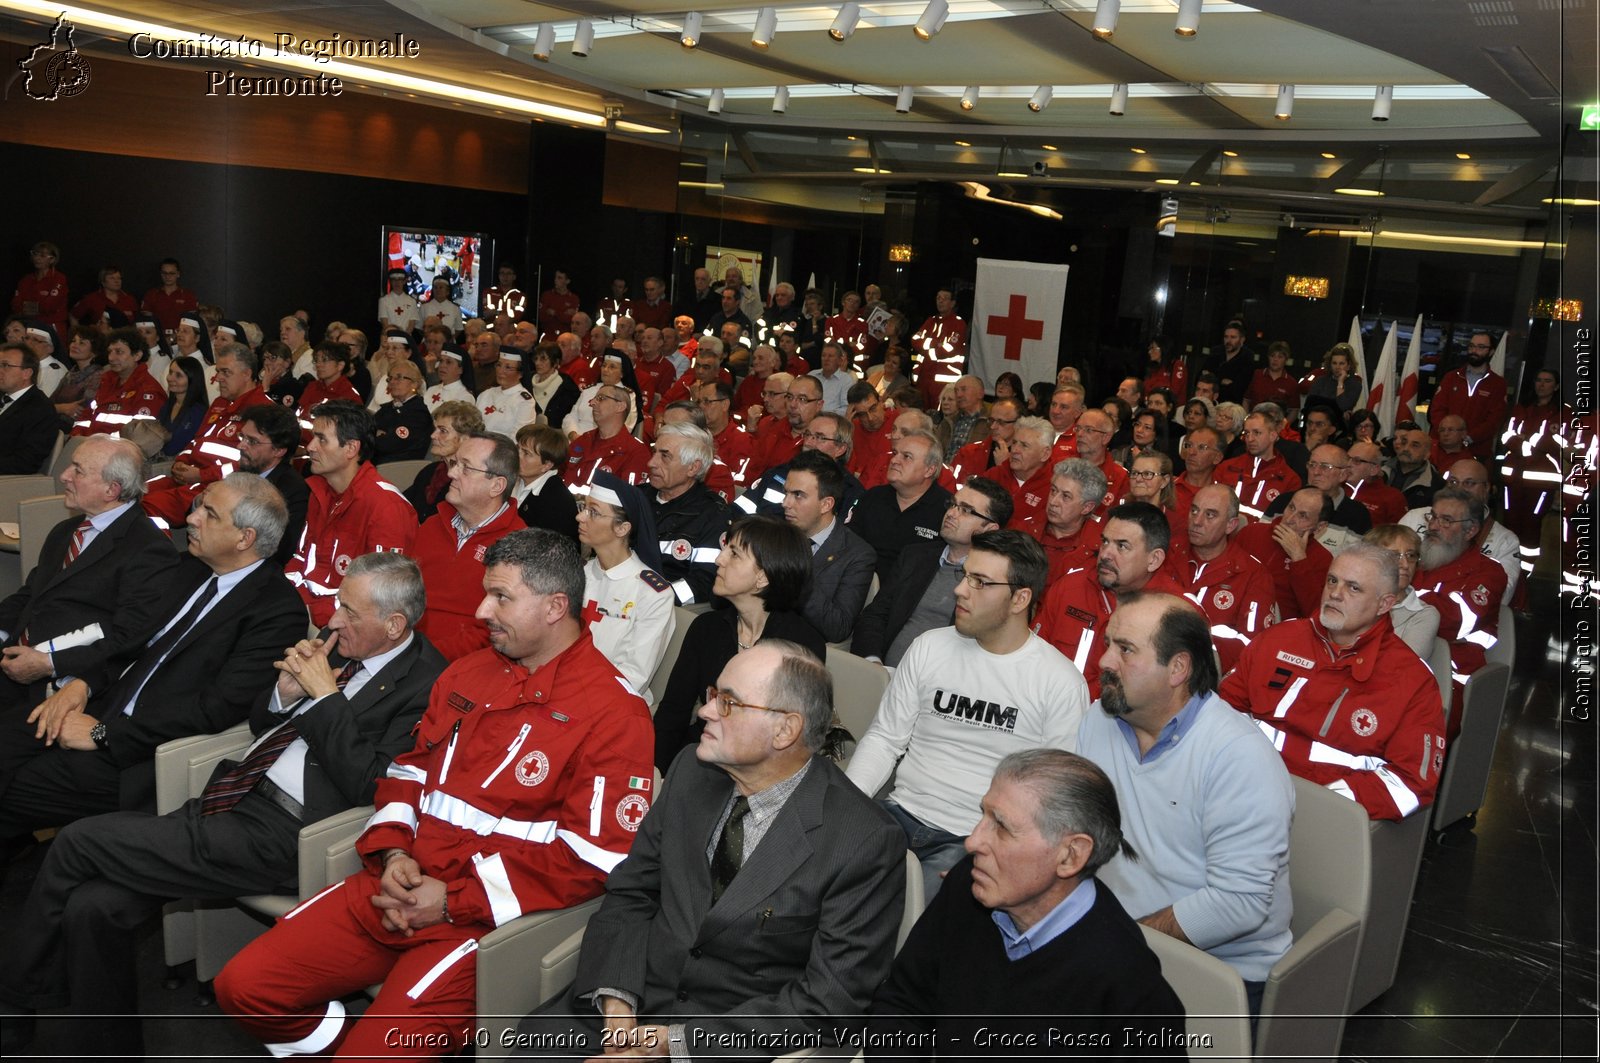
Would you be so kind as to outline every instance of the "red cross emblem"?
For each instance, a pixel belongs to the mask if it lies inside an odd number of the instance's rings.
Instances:
[[[1044,321],[1040,319],[1031,319],[1026,316],[1027,296],[1015,294],[1009,296],[1009,309],[1006,315],[991,314],[988,318],[987,331],[991,336],[1003,337],[1005,341],[1004,359],[1018,361],[1021,357],[1023,341],[1028,339],[1041,340],[1044,334]]]
[[[603,620],[604,614],[600,609],[596,600],[588,600],[582,609],[581,618],[588,627]]]
[[[639,794],[630,793],[623,797],[616,807],[615,813],[619,824],[626,830],[630,832],[637,832],[640,823],[645,816],[649,809],[648,800]]]

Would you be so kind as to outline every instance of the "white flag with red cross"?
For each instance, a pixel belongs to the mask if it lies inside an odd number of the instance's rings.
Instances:
[[[973,316],[969,331],[969,371],[981,378],[989,391],[1000,374],[1015,371],[1026,386],[1037,381],[1053,381],[1056,376],[1068,265],[979,258],[977,262]]]

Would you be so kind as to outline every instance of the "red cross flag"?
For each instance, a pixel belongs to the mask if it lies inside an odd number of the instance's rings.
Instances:
[[[978,258],[977,262],[973,318],[970,330],[970,372],[980,377],[990,391],[999,374],[1009,371],[1017,373],[1026,384],[1055,380],[1068,267],[1064,265]]]

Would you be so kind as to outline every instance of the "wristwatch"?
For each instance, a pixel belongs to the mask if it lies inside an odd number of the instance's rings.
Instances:
[[[108,748],[107,733],[107,725],[103,722],[98,722],[90,729],[89,736],[97,748],[102,750]]]

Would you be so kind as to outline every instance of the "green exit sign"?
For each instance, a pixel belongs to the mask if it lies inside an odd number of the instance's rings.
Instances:
[[[1585,131],[1595,131],[1600,130],[1600,104],[1583,105],[1581,115],[1580,128]]]

